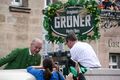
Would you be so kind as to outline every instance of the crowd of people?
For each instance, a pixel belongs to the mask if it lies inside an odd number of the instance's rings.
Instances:
[[[43,60],[42,65],[43,66],[39,66],[41,65],[41,54],[40,56],[39,52],[42,48],[43,43],[41,39],[36,38],[32,41],[29,48],[18,48],[12,51],[11,52],[11,53],[6,56],[2,58],[0,58],[0,66],[6,65],[4,69],[26,69],[28,73],[33,74],[31,75],[35,76],[36,80],[86,80],[84,76],[84,74],[88,69],[93,68],[100,68],[101,66],[101,65],[97,56],[95,52],[91,46],[90,44],[84,42],[78,41],[78,40],[74,32],[70,32],[65,38],[65,42],[68,47],[69,49],[70,47],[70,54],[71,56],[68,61],[68,72],[69,72],[67,76],[65,76],[59,72],[59,66],[57,65],[55,65],[54,61],[50,58],[48,57]]]

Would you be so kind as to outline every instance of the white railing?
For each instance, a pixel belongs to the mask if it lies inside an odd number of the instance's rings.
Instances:
[[[28,73],[27,72],[25,69],[15,69],[17,70],[13,69],[15,70],[11,69],[13,70],[0,70],[0,80],[35,80],[35,77]]]
[[[103,68],[101,69],[95,69],[87,70],[89,71],[85,74],[86,80],[120,80],[120,69],[109,69]],[[35,80],[35,77],[28,73],[27,73],[26,69],[15,69],[17,70],[13,69],[15,70],[11,69],[13,70],[0,70],[0,80]]]

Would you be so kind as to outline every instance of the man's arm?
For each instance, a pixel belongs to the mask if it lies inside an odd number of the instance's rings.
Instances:
[[[10,53],[6,56],[2,58],[0,58],[0,66],[1,66],[13,60],[14,60],[17,55],[18,51],[18,49],[14,49],[16,50],[11,51],[11,53]]]

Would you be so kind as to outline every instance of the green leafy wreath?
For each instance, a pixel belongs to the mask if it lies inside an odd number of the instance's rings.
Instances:
[[[82,34],[84,35],[78,34],[77,33],[78,40],[83,40],[81,41],[86,40],[95,40],[100,38],[99,27],[98,22],[99,24],[100,18],[100,9],[98,8],[98,4],[93,0],[85,1],[87,0],[67,0],[69,1],[63,4],[62,2],[59,2],[61,1],[48,5],[48,7],[43,10],[43,14],[45,15],[44,18],[43,25],[46,31],[48,32],[46,36],[45,35],[46,40],[47,40],[53,43],[55,42],[58,43],[63,43],[64,41],[64,37],[60,36],[57,36],[53,31],[51,28],[52,24],[52,18],[56,15],[56,11],[63,8],[64,9],[66,9],[66,7],[73,6],[82,6],[85,10],[83,12],[85,11],[93,16],[94,19],[93,24],[93,31],[87,34]]]

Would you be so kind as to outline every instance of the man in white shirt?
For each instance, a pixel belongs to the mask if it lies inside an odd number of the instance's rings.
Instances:
[[[97,56],[95,52],[91,46],[92,45],[87,44],[89,43],[82,42],[77,40],[77,37],[76,37],[74,32],[70,32],[66,37],[66,44],[70,49],[71,59],[79,64],[80,68],[79,75],[78,73],[79,77],[78,75],[78,80],[86,80],[83,74],[87,71],[87,68],[100,68],[101,66],[101,65]]]
[[[101,65],[97,56],[95,52],[91,46],[92,45],[87,44],[89,43],[82,42],[77,40],[77,37],[76,37],[74,32],[70,32],[70,34],[69,32],[66,38],[66,44],[70,49],[71,59],[74,61],[79,62],[79,64],[87,68],[100,68],[101,66]]]

